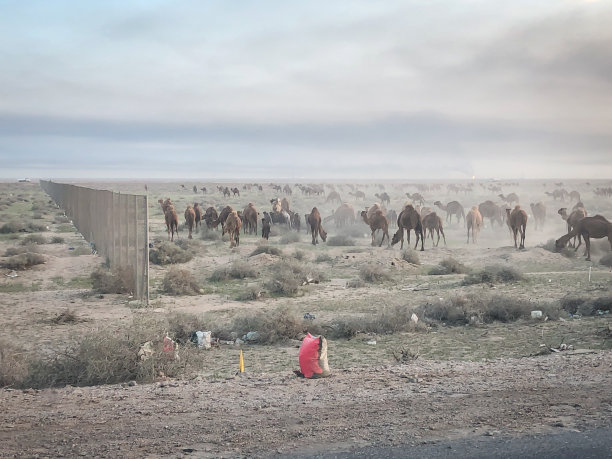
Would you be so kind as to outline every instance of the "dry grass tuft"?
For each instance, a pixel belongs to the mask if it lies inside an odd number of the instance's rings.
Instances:
[[[380,283],[392,280],[392,276],[390,272],[386,269],[380,265],[373,263],[369,263],[362,266],[359,271],[359,275],[364,281],[372,283]]]
[[[171,242],[161,242],[156,244],[156,248],[151,250],[149,256],[151,262],[155,264],[162,265],[185,263],[193,259],[194,255],[192,249],[188,250],[183,249],[178,245]]]
[[[193,276],[189,271],[174,267],[166,273],[162,283],[162,292],[172,295],[196,295],[200,294],[200,287]]]
[[[119,294],[132,293],[134,282],[133,274],[132,270],[126,267],[118,267],[111,269],[109,269],[103,266],[98,266],[91,274],[92,285],[94,290],[100,293],[115,294]]]

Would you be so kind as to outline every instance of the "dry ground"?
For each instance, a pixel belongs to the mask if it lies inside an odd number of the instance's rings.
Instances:
[[[41,391],[1,389],[0,456],[179,456],[193,449],[198,456],[264,455],[322,448],[346,450],[353,446],[415,442],[475,434],[519,434],[554,429],[580,429],[610,424],[612,403],[610,314],[590,318],[482,324],[459,327],[437,322],[418,332],[359,334],[353,339],[329,340],[331,378],[319,381],[297,380],[290,371],[297,367],[297,342],[285,342],[270,346],[244,344],[247,376],[235,378],[240,346],[223,345],[202,355],[202,366],[186,380],[164,380],[151,384],[46,389]],[[1,184],[2,204],[9,196],[13,202],[0,208],[0,225],[16,218],[47,224],[44,237],[62,236],[62,243],[40,245],[48,262],[7,278],[3,269],[0,284],[1,340],[28,352],[48,356],[98,329],[118,329],[141,317],[165,317],[181,313],[195,314],[214,325],[241,315],[289,306],[296,314],[313,313],[322,323],[340,317],[370,318],[385,309],[441,303],[459,297],[500,295],[529,300],[537,308],[570,296],[594,298],[612,295],[612,272],[596,262],[610,250],[607,242],[596,246],[591,264],[580,257],[568,258],[536,246],[565,233],[565,224],[555,212],[559,205],[542,193],[555,185],[528,182],[504,187],[504,193],[517,192],[525,204],[543,199],[550,215],[541,232],[529,225],[525,251],[515,251],[507,229],[484,228],[478,245],[466,245],[464,224],[446,224],[447,245],[432,248],[429,240],[417,266],[403,261],[399,247],[370,247],[369,228],[356,223],[350,230],[355,246],[333,247],[323,244],[313,247],[303,229],[298,242],[282,243],[283,232],[277,229],[268,245],[281,249],[284,257],[301,258],[300,263],[325,273],[330,281],[301,287],[297,297],[265,297],[257,301],[237,301],[246,288],[260,287],[278,256],[247,257],[261,242],[260,236],[242,235],[240,248],[230,250],[226,241],[195,238],[196,258],[182,265],[196,277],[204,293],[196,296],[170,296],[161,292],[161,281],[168,267],[151,266],[152,299],[148,308],[124,295],[93,294],[88,276],[102,259],[87,253],[87,244],[69,223],[58,222],[58,210],[43,205],[48,200],[35,184]],[[151,233],[156,245],[166,237],[158,198],[172,197],[179,210],[196,200],[204,206],[230,204],[242,209],[250,200],[263,212],[275,194],[266,184],[263,191],[242,192],[242,198],[223,199],[219,193],[193,195],[190,183],[184,191],[175,183],[149,183]],[[429,269],[451,256],[474,270],[494,263],[515,267],[526,275],[519,283],[462,285],[463,275],[430,276]],[[258,278],[215,282],[208,279],[214,270],[238,260],[248,262],[258,270]],[[564,187],[579,190],[590,214],[612,215],[612,200],[595,198],[591,189],[602,184],[574,183]],[[347,289],[346,282],[358,278],[360,266],[376,264],[390,274],[390,281]],[[458,196],[442,191],[425,193],[427,201],[459,199],[466,209],[496,195],[476,186],[472,194]],[[304,197],[295,189],[291,206],[303,215],[316,205],[325,218],[338,205],[325,203],[325,197]],[[386,184],[394,209],[399,210],[412,187]],[[550,348],[563,343],[591,352],[537,356],[542,344]],[[144,184],[101,183],[90,185],[140,193]],[[0,256],[26,235],[0,234]],[[361,185],[368,197],[365,202],[349,201],[358,209],[375,202],[377,186]],[[50,320],[70,308],[80,320],[59,325]],[[395,358],[402,349],[418,359],[399,361]],[[349,232],[327,224],[330,236]],[[336,185],[342,196],[349,198],[347,189]]]

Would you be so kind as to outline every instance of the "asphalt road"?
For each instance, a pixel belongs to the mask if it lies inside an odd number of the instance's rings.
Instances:
[[[293,454],[291,458],[319,458],[323,459],[376,458],[386,459],[397,458],[429,458],[452,459],[466,458],[483,459],[510,458],[567,459],[574,458],[589,459],[612,458],[612,427],[606,427],[582,432],[566,431],[551,434],[531,435],[518,437],[492,436],[484,436],[464,438],[459,440],[430,442],[416,445],[409,444],[390,447],[370,447],[353,450],[349,452],[335,452],[298,455]]]

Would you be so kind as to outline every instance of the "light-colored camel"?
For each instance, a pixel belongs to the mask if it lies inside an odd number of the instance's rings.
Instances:
[[[324,242],[326,241],[327,234],[324,230],[321,225],[321,216],[317,208],[314,207],[311,212],[308,216],[307,220],[310,227],[311,232],[312,236],[312,244],[314,245],[318,244],[318,237],[319,235]]]
[[[541,202],[535,203],[537,204],[531,203],[530,205],[535,224],[535,229],[538,230],[538,228],[542,229],[546,218],[546,206]]]
[[[422,224],[426,237],[428,232],[433,244],[436,248],[438,246],[441,232],[444,242],[446,247],[445,233],[444,235],[442,220],[435,212],[431,212],[422,218]],[[434,245],[434,231],[436,231],[437,236],[437,240]]]
[[[419,193],[409,194],[411,193],[406,193],[406,196],[416,204],[417,202],[422,206],[424,206],[425,202],[425,200],[423,196]]]
[[[558,212],[562,219],[566,221],[568,233],[572,231],[575,226],[577,222],[588,216],[586,210],[581,207],[574,210],[568,215],[567,212],[567,208],[559,208]],[[571,247],[576,247],[576,236],[570,244]],[[579,244],[581,244],[581,236],[578,232],[577,236]]]
[[[394,245],[401,240],[401,247],[403,250],[404,228],[407,232],[407,242],[410,247],[410,231],[414,229],[416,237],[415,250],[417,246],[420,238],[421,242],[421,251],[424,251],[424,234],[421,216],[412,205],[409,204],[404,207],[397,220],[398,228],[392,239],[391,244]]]
[[[332,191],[327,197],[326,202],[335,202],[342,203],[342,199],[340,195],[337,191]]]
[[[189,233],[188,235],[188,239],[192,239],[192,232],[195,225],[195,219],[196,217],[195,212],[192,206],[188,205],[184,213],[186,225],[188,229]]]
[[[193,210],[194,208],[195,216],[195,227],[196,233],[198,232],[200,227],[201,227],[202,213],[199,203],[194,203]]]
[[[519,199],[518,195],[515,193],[511,193],[506,196],[502,195],[504,194],[498,194],[499,198],[509,205],[511,205],[514,203],[518,204],[520,202]]]
[[[246,234],[246,230],[250,235],[254,231],[255,234],[257,234],[258,217],[258,213],[253,203],[249,203],[243,210],[243,230]]]
[[[446,211],[446,221],[452,224],[452,217],[454,214],[457,218],[457,223],[459,223],[461,218],[463,218],[465,223],[465,215],[463,206],[457,201],[452,201],[445,205],[439,201],[435,201],[434,205],[445,211]]]
[[[520,238],[521,236],[520,242],[519,249],[525,249],[524,242],[525,240],[526,226],[528,218],[527,213],[521,209],[520,205],[516,205],[513,210],[507,208],[506,211],[508,224],[513,233],[514,239],[514,244],[516,249],[517,245],[517,236],[520,231]]]
[[[354,196],[356,200],[362,199],[360,200],[365,200],[366,196],[364,192],[359,190],[358,190],[353,193],[354,192],[349,192],[349,195]]]
[[[231,211],[227,216],[222,232],[222,235],[228,233],[230,241],[230,248],[232,248],[239,245],[240,230],[242,225],[242,222],[236,211]]]
[[[334,213],[332,217],[334,221],[336,227],[341,227],[346,225],[355,224],[355,212],[353,207],[348,203],[343,203]]]
[[[479,233],[483,223],[483,218],[479,210],[479,206],[473,206],[466,216],[467,236],[467,242],[469,245],[470,239],[470,230],[472,234],[472,243],[476,243]]]
[[[504,214],[502,211],[501,207],[497,205],[493,202],[488,200],[478,205],[478,209],[483,219],[486,218],[490,218],[491,228],[494,228],[494,223],[497,222],[502,227]]]
[[[388,229],[389,223],[384,213],[381,209],[379,209],[371,213],[369,211],[362,211],[361,214],[363,220],[366,224],[370,226],[372,238],[372,246],[376,245],[375,244],[375,232],[379,229],[383,231],[383,236],[380,243],[379,247],[381,246],[386,236],[388,244],[390,240]]]
[[[558,239],[555,244],[558,251],[559,250],[566,246],[570,239],[578,235],[584,238],[586,247],[585,255],[587,256],[586,260],[590,262],[590,238],[595,238],[597,239],[607,237],[612,250],[612,223],[610,222],[604,217],[600,215],[596,215],[593,217],[586,217],[578,221],[570,232]],[[581,243],[574,249],[577,250]]]

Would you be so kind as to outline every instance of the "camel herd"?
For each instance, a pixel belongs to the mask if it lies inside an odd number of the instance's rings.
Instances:
[[[355,224],[358,216],[371,229],[371,243],[375,246],[375,234],[379,231],[382,235],[378,247],[387,241],[387,247],[400,243],[402,250],[405,230],[409,246],[411,230],[415,232],[416,241],[414,248],[420,243],[423,251],[425,238],[430,237],[432,246],[437,247],[441,236],[446,246],[444,223],[453,225],[453,215],[457,224],[464,224],[467,232],[467,243],[477,244],[480,232],[487,219],[491,228],[501,228],[504,221],[513,237],[515,249],[524,249],[529,215],[522,209],[517,193],[498,194],[499,199],[507,205],[499,205],[490,200],[472,206],[466,215],[463,205],[455,199],[444,204],[438,199],[432,205],[445,212],[444,219],[429,207],[425,207],[426,200],[421,193],[404,193],[414,204],[406,203],[398,214],[385,208],[391,201],[391,197],[381,188],[381,192],[374,195],[380,201],[357,212],[350,203],[343,201],[338,191],[334,190],[327,195],[326,202],[339,204],[336,210],[323,220],[317,207],[313,207],[310,213],[303,215],[307,232],[311,233],[313,245],[319,244],[319,239],[326,243],[327,234],[322,225],[332,223],[338,228]],[[245,234],[258,234],[260,214],[252,202],[241,210],[236,210],[229,204],[219,211],[210,205],[204,212],[198,203],[186,207],[184,215],[189,240],[200,230],[202,221],[206,222],[206,229],[211,230],[221,225],[222,234],[229,234],[230,249],[239,245],[241,229]],[[544,192],[556,200],[578,202],[569,212],[567,207],[559,208],[558,213],[567,224],[567,233],[555,241],[558,250],[569,244],[577,250],[584,238],[586,248],[585,255],[590,261],[590,238],[608,238],[612,248],[612,223],[599,214],[589,218],[577,191],[568,192],[562,189],[557,189],[552,192]],[[281,224],[300,232],[301,219],[299,214],[291,210],[288,198],[293,192],[291,187],[271,184],[275,190],[284,193],[284,197],[270,200],[271,210],[262,212],[261,225],[261,236],[268,240],[272,225]],[[165,220],[169,240],[173,242],[175,232],[178,236],[178,216],[174,205],[169,198],[159,201]],[[530,203],[535,230],[542,230],[547,214],[547,209],[543,202]],[[295,184],[306,195],[319,195],[325,191],[317,187]],[[227,197],[241,195],[237,187],[218,187],[219,192]],[[366,194],[353,186],[348,194],[358,200],[366,200]],[[243,185],[243,191],[256,185],[261,191],[261,186],[256,184]],[[391,226],[398,228],[390,238],[389,230]],[[421,187],[422,192],[440,189]],[[454,190],[457,194],[466,190],[460,187]],[[198,193],[198,188],[193,186],[194,193]],[[204,194],[207,188],[201,187]],[[437,237],[434,241],[434,231]]]

